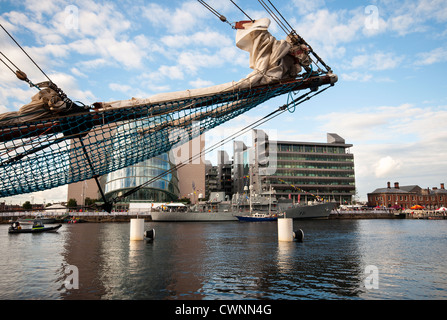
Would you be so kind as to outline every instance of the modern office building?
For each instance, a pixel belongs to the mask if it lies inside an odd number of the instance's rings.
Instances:
[[[227,152],[220,149],[217,153],[217,165],[212,165],[211,161],[207,161],[205,172],[205,199],[209,199],[210,194],[213,192],[224,192],[226,200],[231,200],[233,194],[232,161],[230,160]]]
[[[288,199],[295,201],[310,201],[318,197],[340,203],[350,203],[355,192],[354,157],[350,150],[351,144],[346,144],[344,139],[333,133],[327,133],[327,142],[270,141],[268,136],[263,130],[253,130],[251,147],[247,147],[242,141],[235,141],[233,145],[233,162],[225,151],[219,151],[217,165],[206,164],[204,157],[193,161],[151,183],[123,200],[116,209],[125,211],[130,201],[160,202],[171,201],[187,197],[194,203],[200,198],[208,199],[211,192],[224,191],[226,198],[231,199],[233,194],[243,194],[249,186],[255,194],[267,194],[270,188],[274,188],[277,198]],[[205,147],[204,138],[201,136],[171,151],[171,157],[165,154],[129,167],[113,172],[101,177],[101,184],[107,197],[112,198],[123,194],[127,191],[144,183],[175,166],[177,158],[187,159]],[[102,200],[94,179],[69,185],[68,199],[75,198],[78,204],[83,204],[86,197]],[[179,152],[184,154],[178,158]]]
[[[340,203],[351,203],[355,190],[354,157],[350,150],[353,144],[346,144],[344,139],[333,133],[327,133],[327,143],[317,142],[273,141],[269,139],[266,133],[261,130],[254,130],[252,140],[253,145],[250,149],[240,143],[234,145],[235,154],[234,173],[235,191],[243,194],[243,186],[252,185],[252,189],[255,193],[262,194],[268,193],[270,187],[274,189],[278,198],[287,198],[296,201],[309,201],[315,199],[315,196]]]
[[[204,198],[208,200],[211,193],[211,192],[215,192],[219,191],[219,187],[217,170],[217,166],[212,165],[211,161],[206,161],[205,174],[205,187]]]

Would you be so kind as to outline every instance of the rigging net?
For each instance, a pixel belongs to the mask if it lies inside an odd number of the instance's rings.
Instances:
[[[98,177],[160,155],[185,142],[250,110],[272,98],[302,89],[317,91],[320,86],[333,85],[338,78],[330,72],[325,73],[316,66],[314,72],[304,46],[285,40],[278,41],[268,33],[269,19],[239,23],[236,39],[237,47],[250,52],[250,67],[255,70],[245,78],[235,83],[230,83],[208,88],[158,95],[148,99],[135,99],[105,103],[95,103],[87,113],[84,107],[65,99],[54,99],[61,95],[57,87],[50,83],[34,97],[32,102],[16,112],[0,115],[0,196],[4,197],[44,190],[67,184],[94,178],[98,181]],[[307,72],[300,74],[303,65]]]

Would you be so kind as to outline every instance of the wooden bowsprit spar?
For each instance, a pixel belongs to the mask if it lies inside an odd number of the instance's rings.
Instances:
[[[279,108],[281,112],[309,99],[310,93],[319,94],[336,83],[337,79],[328,66],[324,72],[318,65],[327,66],[318,58],[314,63],[309,56],[313,51],[292,32],[287,43],[277,41],[267,31],[269,22],[265,19],[236,22],[234,26],[237,31],[237,46],[257,56],[262,52],[255,64],[264,65],[266,61],[273,61],[263,71],[255,70],[245,78],[238,81],[207,88],[162,94],[146,99],[135,99],[105,103],[95,103],[90,106],[71,101],[52,81],[34,84],[17,67],[16,73],[9,65],[10,58],[2,62],[22,80],[39,89],[39,93],[34,96],[30,104],[24,106],[18,111],[0,115],[0,197],[10,196],[44,190],[76,182],[94,178],[100,190],[105,210],[110,211],[113,199],[108,201],[101,186],[100,177],[106,174],[138,163],[167,152],[178,145],[194,138],[240,115],[273,98],[303,90],[310,90],[294,100],[285,107]],[[264,48],[246,48],[250,36],[258,36],[266,46],[277,46],[280,55],[276,56]]]

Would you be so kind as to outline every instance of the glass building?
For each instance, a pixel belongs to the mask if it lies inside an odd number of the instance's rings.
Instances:
[[[113,199],[123,195],[130,190],[143,184],[158,176],[163,175],[137,191],[121,199],[117,209],[127,209],[128,205],[131,201],[152,202],[168,202],[177,200],[180,194],[177,173],[176,169],[164,175],[161,174],[173,169],[175,165],[170,161],[168,152],[122,169],[117,170],[106,175],[101,178],[102,187],[107,200]],[[136,130],[137,124],[141,126],[141,121],[136,121],[123,124],[117,128],[114,134],[117,145],[123,143],[122,138],[122,131],[129,131]],[[113,148],[108,160],[110,164],[122,161],[122,156],[120,152],[120,148]],[[138,140],[123,142],[135,145],[142,142]]]
[[[158,176],[171,169],[175,166],[169,161],[169,157],[167,153],[155,157],[132,166],[118,170],[108,174],[103,178],[104,184],[104,192],[107,198],[110,199],[121,196],[128,191],[147,182],[153,178]],[[121,200],[121,202],[139,201],[168,202],[177,200],[179,196],[178,180],[176,171],[174,170],[151,183]]]
[[[327,143],[284,141],[269,141],[268,136],[261,130],[254,130],[253,148],[239,148],[240,154],[239,166],[241,171],[237,174],[246,176],[248,166],[250,170],[250,183],[257,194],[262,194],[266,192],[272,187],[275,191],[278,198],[287,198],[296,201],[311,201],[317,196],[326,200],[342,203],[351,203],[355,192],[354,155],[349,151],[353,144],[346,144],[344,139],[336,134],[327,133]],[[242,192],[240,182],[235,191]],[[246,157],[250,150],[254,154],[250,157]],[[235,152],[235,160],[237,157]]]

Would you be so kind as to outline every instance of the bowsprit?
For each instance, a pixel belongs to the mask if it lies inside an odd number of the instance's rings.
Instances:
[[[169,151],[180,142],[186,142],[246,112],[275,97],[288,95],[288,102],[264,118],[292,110],[301,103],[333,86],[338,80],[336,75],[301,37],[284,20],[282,25],[287,35],[286,40],[278,40],[269,33],[270,18],[253,19],[238,22],[231,26],[236,30],[236,46],[249,53],[252,72],[240,80],[205,88],[165,93],[146,98],[94,103],[88,106],[71,101],[64,92],[51,81],[34,85],[21,70],[14,71],[15,64],[1,60],[20,79],[40,90],[29,103],[18,110],[0,115],[0,197],[10,196],[44,190],[76,182],[94,178],[103,198],[105,210],[110,211],[113,203],[106,200],[100,184],[100,176],[138,163]],[[281,22],[282,15],[273,14],[272,10],[267,10],[276,22]],[[306,90],[296,98],[289,98],[300,90]]]

